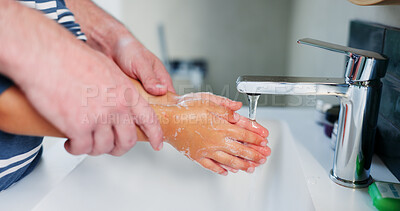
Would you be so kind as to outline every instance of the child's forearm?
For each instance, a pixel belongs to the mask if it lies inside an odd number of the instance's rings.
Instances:
[[[0,114],[1,118],[0,125],[0,130],[10,133],[23,135],[42,136],[48,136],[65,137],[58,129],[53,126],[40,115],[31,105],[19,88],[13,86],[8,89],[0,95]]]

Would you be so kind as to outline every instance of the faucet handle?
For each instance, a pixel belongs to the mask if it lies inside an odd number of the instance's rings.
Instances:
[[[387,59],[380,54],[372,51],[363,50],[340,45],[326,42],[309,38],[305,38],[303,39],[299,39],[296,43],[317,47],[331,51],[346,54],[349,58],[346,68],[345,78],[348,83],[368,81],[378,79],[384,77],[386,70]]]
[[[363,50],[349,47],[331,43],[326,42],[309,38],[303,38],[305,39],[300,39],[296,42],[299,44],[303,44],[328,50],[335,52],[342,53],[350,57],[351,56],[355,54],[356,55],[365,57],[369,58],[373,58],[379,60],[385,60],[387,59],[380,54],[372,51]]]

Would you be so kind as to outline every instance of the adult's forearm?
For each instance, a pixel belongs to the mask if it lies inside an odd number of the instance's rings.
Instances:
[[[85,48],[84,43],[78,40],[68,31],[59,25],[54,21],[46,17],[38,11],[28,8],[13,0],[2,0],[0,3],[0,34],[0,73],[7,76],[20,86],[24,86],[27,83],[43,83],[43,81],[49,73],[42,70],[53,64],[68,61],[64,58],[70,55],[74,55],[79,51],[84,51],[80,48]]]
[[[132,34],[127,30],[125,26],[90,0],[66,0],[67,7],[74,13],[76,20],[81,26],[82,30],[86,35],[88,39],[87,43],[92,47],[100,51],[109,57],[113,57],[114,52],[120,41],[124,38],[133,38]]]

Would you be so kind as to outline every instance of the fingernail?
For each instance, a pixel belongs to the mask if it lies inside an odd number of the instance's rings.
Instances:
[[[165,86],[161,84],[158,84],[154,87],[161,89],[165,88]]]
[[[266,159],[262,159],[258,162],[261,164],[264,164],[266,161]]]
[[[263,143],[262,141],[260,145],[264,147],[267,146],[267,142],[263,141]]]
[[[241,118],[240,117],[239,114],[235,113],[234,113],[233,117],[234,115],[234,120],[237,121]]]
[[[237,173],[239,171],[236,169],[232,169],[233,174],[234,173]]]
[[[254,167],[250,167],[247,169],[247,173],[253,173],[255,169]]]
[[[159,152],[163,147],[163,142],[161,142],[157,149]]]
[[[221,175],[226,176],[228,175],[228,172],[226,171],[222,173],[221,174]]]

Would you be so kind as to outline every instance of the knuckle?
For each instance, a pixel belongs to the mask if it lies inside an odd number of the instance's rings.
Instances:
[[[119,135],[120,139],[118,144],[122,150],[126,150],[127,151],[133,147],[134,147],[137,141],[137,137],[136,134],[131,132],[132,131],[126,131],[129,133],[125,133],[128,135],[122,136],[124,135]]]
[[[92,149],[91,152],[87,153],[88,154],[94,156],[101,155],[99,154],[104,154],[105,152],[105,150],[104,149],[96,148],[96,147]]]
[[[245,141],[250,141],[249,138],[249,132],[245,131],[246,132],[242,133],[241,132],[242,136],[241,138]]]
[[[121,141],[120,142],[120,150],[126,151],[130,149],[132,146],[130,142],[131,141],[125,140]]]
[[[219,173],[220,169],[216,166],[212,165],[209,165],[209,169],[216,173]]]
[[[78,144],[80,145],[76,144],[76,152],[78,152],[80,154],[86,154],[91,152],[93,147],[92,141],[90,140],[79,140],[77,141],[82,142]]]
[[[154,83],[157,79],[155,75],[151,74],[148,74],[144,75],[142,79],[143,81],[143,83],[148,84]],[[152,72],[153,72],[153,70],[149,70]]]
[[[204,168],[211,169],[211,166],[209,162],[205,162],[207,161],[203,158],[202,158],[198,161]]]
[[[238,162],[237,164],[236,159],[232,158],[228,158],[227,160],[228,166],[230,166],[234,168],[236,168],[238,166]]]
[[[261,154],[262,153],[256,152],[254,152],[254,156],[255,160],[259,161],[260,160],[265,158],[266,157]]]
[[[253,152],[255,153],[250,153],[252,154],[248,157],[251,158],[247,160],[249,160],[258,162],[259,161],[264,158],[263,157],[260,153]]]
[[[234,163],[233,168],[239,169],[243,169],[247,170],[248,166],[247,168],[246,162],[243,161],[238,159],[235,159]]]
[[[249,140],[251,140],[251,142],[257,144],[257,145],[261,143],[262,141],[259,136],[252,133],[250,133],[249,136]]]
[[[265,139],[259,135],[255,135],[256,137],[255,136],[257,143],[258,144],[262,144],[260,143],[267,140]]]
[[[72,146],[71,150],[71,154],[76,155],[78,155],[87,154],[91,152],[91,149],[90,148],[78,147],[74,147]]]
[[[242,149],[241,154],[244,158],[249,160],[253,160],[257,159],[257,153],[255,153],[251,151],[244,149]]]

